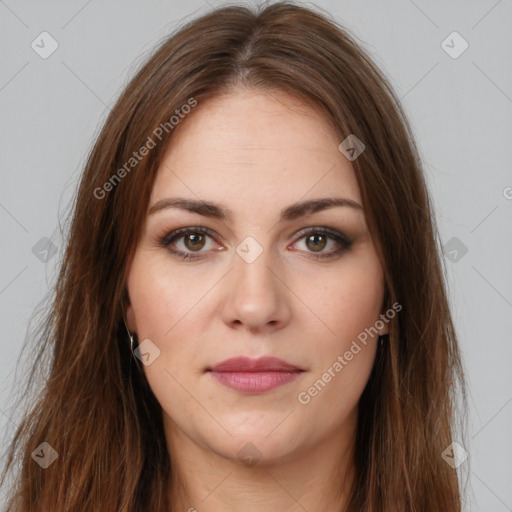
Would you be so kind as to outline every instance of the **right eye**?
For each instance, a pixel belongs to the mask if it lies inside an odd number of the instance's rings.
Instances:
[[[213,234],[209,229],[202,227],[188,227],[173,231],[164,236],[160,241],[160,245],[166,248],[175,256],[181,259],[186,260],[197,259],[201,257],[195,253],[207,252],[202,250],[205,246],[207,241],[207,237],[213,238]],[[170,245],[176,247],[177,241],[181,242],[182,248],[171,248]]]

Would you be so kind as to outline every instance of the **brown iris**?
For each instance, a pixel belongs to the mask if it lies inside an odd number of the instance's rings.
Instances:
[[[306,240],[306,245],[311,249],[314,251],[320,251],[325,247],[326,243],[326,236],[321,234],[313,234],[309,236],[308,236]],[[309,244],[310,242],[314,243],[310,246]],[[317,240],[320,239],[320,241]]]
[[[188,249],[193,251],[203,249],[205,242],[205,238],[203,234],[197,233],[192,233],[185,236],[185,244]],[[314,234],[307,237],[306,243],[309,249],[318,252],[324,249],[326,245],[327,240],[325,235],[321,234]]]
[[[190,234],[186,234],[184,242],[186,247],[191,250],[198,250],[203,248],[204,246],[205,238],[203,234],[196,233],[192,233]]]

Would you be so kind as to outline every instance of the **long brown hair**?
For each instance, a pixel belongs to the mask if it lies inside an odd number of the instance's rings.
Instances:
[[[458,473],[441,455],[455,439],[464,446],[466,401],[463,366],[445,288],[445,273],[434,216],[412,132],[397,97],[383,75],[350,33],[325,13],[284,1],[252,9],[238,6],[218,8],[190,22],[160,44],[124,90],[107,119],[88,157],[73,204],[65,251],[49,309],[39,331],[29,380],[19,395],[31,394],[37,367],[45,373],[43,386],[25,413],[8,449],[2,484],[17,462],[18,470],[6,512],[53,511],[57,512],[169,510],[168,484],[171,476],[171,462],[164,438],[161,409],[131,353],[123,320],[127,263],[133,253],[144,222],[156,172],[178,121],[207,99],[240,86],[269,90],[281,90],[298,96],[322,112],[342,141],[352,133],[365,144],[365,150],[352,162],[360,188],[367,222],[384,269],[387,309],[397,301],[404,309],[390,321],[388,340],[377,353],[374,368],[360,401],[356,453],[356,476],[348,511],[461,511],[462,495]],[[46,469],[36,462],[36,454],[52,455],[51,447],[58,456]]]

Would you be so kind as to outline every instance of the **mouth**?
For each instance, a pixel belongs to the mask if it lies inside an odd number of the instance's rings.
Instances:
[[[253,359],[245,357],[238,357],[228,359],[212,367],[207,368],[206,372],[210,374],[217,382],[227,387],[240,392],[249,393],[259,393],[266,392],[286,384],[299,377],[305,370],[277,358],[269,357],[264,357],[257,359]]]

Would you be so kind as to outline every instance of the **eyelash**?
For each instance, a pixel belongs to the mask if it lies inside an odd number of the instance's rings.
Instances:
[[[314,234],[324,235],[337,242],[341,247],[328,253],[309,253],[311,258],[319,260],[324,259],[333,258],[351,247],[353,241],[348,238],[344,233],[323,227],[310,227],[304,229],[297,233],[298,241],[309,235]],[[201,227],[189,227],[176,230],[169,233],[162,237],[160,237],[158,241],[160,245],[168,250],[175,256],[182,260],[191,261],[201,258],[200,253],[187,252],[177,251],[169,248],[170,244],[190,233],[200,233],[215,238],[213,232],[207,228]]]

